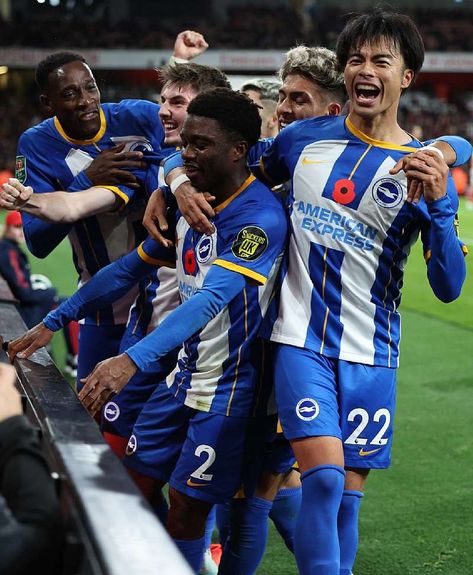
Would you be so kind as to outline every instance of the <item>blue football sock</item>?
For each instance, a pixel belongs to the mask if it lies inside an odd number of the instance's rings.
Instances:
[[[301,487],[293,487],[295,488],[280,489],[275,497],[269,516],[272,520],[277,530],[283,539],[288,549],[293,553],[293,547],[295,526],[301,505],[302,491]]]
[[[193,540],[183,540],[173,539],[176,545],[191,567],[194,573],[198,574],[202,564],[205,546],[205,537]]]
[[[211,508],[207,518],[205,528],[205,535],[204,533],[205,541],[205,550],[209,549],[212,541],[212,535],[215,527],[216,519],[216,507],[215,505]]]
[[[266,546],[268,526],[268,515],[273,502],[261,498],[251,497],[252,498],[232,501],[232,512],[230,536],[226,543],[219,568],[219,575],[253,575],[256,571],[263,556]]]
[[[334,465],[321,465],[307,471],[301,475],[302,487],[302,494],[301,511],[296,523],[294,546],[295,555],[300,575],[339,575],[340,563],[340,552],[337,527],[337,518],[343,491],[345,476],[345,471],[341,467]]]
[[[358,516],[363,494],[362,492],[354,490],[344,490],[338,516],[338,532],[340,548],[340,575],[351,575],[356,556],[358,543]]]

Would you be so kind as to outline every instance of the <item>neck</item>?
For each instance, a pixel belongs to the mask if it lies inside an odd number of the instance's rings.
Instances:
[[[364,116],[354,112],[348,113],[348,118],[353,125],[359,130],[372,139],[402,145],[409,143],[412,139],[399,125],[397,121],[397,106],[395,110],[386,110],[382,113],[375,116]]]
[[[234,194],[243,184],[250,174],[250,173],[246,165],[234,169],[228,177],[224,178],[218,186],[218,189],[208,191],[215,196],[217,205],[222,203]]]

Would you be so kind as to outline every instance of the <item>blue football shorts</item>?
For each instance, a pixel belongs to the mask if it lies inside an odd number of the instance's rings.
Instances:
[[[120,344],[122,338],[125,331],[125,325],[105,325],[99,326],[87,324],[81,324],[79,327],[79,337],[77,374],[76,383],[76,388],[78,392],[82,389],[83,384],[80,380],[87,377],[93,370],[98,363],[108,358],[116,356],[119,352]]]
[[[331,436],[342,439],[346,466],[357,468],[386,468],[390,466],[396,386],[396,369],[355,363],[326,357],[308,349],[282,344],[274,344],[274,367],[277,405],[280,419],[285,436],[291,440],[304,437]]]
[[[110,401],[106,403],[102,411],[101,430],[128,439],[132,433],[133,427],[142,409],[158,385],[163,382],[176,365],[177,357],[177,349],[155,362],[152,369],[145,373],[138,371],[121,391]],[[134,341],[128,337],[123,339],[120,348],[121,353],[142,338],[138,338]]]
[[[240,486],[248,417],[229,417],[219,414],[205,412],[193,409],[179,402],[166,385],[159,385],[140,413],[127,446],[124,462],[127,467],[163,483],[168,482],[171,487],[194,498],[213,503],[222,503],[231,498]]]

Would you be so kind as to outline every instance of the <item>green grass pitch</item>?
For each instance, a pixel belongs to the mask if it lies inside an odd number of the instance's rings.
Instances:
[[[436,300],[427,283],[421,249],[417,243],[407,265],[403,301],[400,309],[403,317],[401,365],[398,376],[398,396],[392,468],[388,470],[373,472],[368,481],[360,519],[360,545],[354,575],[473,575],[472,537],[473,531],[473,284],[471,255],[466,259],[470,272],[459,301],[446,305]],[[45,260],[32,259],[32,271],[48,275],[62,294],[67,295],[75,289],[76,276],[72,266],[69,245],[64,241],[53,254]],[[297,573],[293,559],[272,526],[268,548],[257,575],[293,575]],[[460,235],[473,251],[473,211],[467,211],[462,201],[460,212]],[[55,335],[54,353],[58,364],[63,365],[62,341]]]

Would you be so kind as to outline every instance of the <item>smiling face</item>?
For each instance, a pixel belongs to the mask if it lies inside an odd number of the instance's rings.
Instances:
[[[402,91],[408,87],[413,80],[414,72],[406,67],[399,50],[392,42],[381,39],[370,44],[365,44],[349,52],[344,74],[345,82],[350,102],[350,118],[359,117],[366,120],[372,120],[377,117],[387,118],[391,121],[396,121],[398,105]]]
[[[279,99],[276,110],[279,128],[280,130],[294,121],[318,116],[329,115],[335,115],[340,113],[340,105],[331,101],[323,91],[316,83],[305,77],[298,74],[289,74],[285,78],[279,92]]]
[[[39,97],[50,113],[56,115],[67,135],[74,139],[81,140],[87,140],[93,138],[100,128],[100,94],[93,75],[88,65],[80,61],[74,61],[61,66],[49,74],[47,92]]]
[[[181,136],[183,149],[182,154],[186,174],[195,188],[200,191],[206,191],[217,195],[223,183],[229,179],[235,167],[235,163],[241,159],[242,155],[239,145],[234,143],[220,126],[216,119],[201,116],[189,115],[185,121]]]
[[[187,116],[187,108],[192,99],[197,95],[197,91],[189,85],[185,86],[180,86],[176,84],[165,84],[161,92],[161,107],[159,112],[159,116],[164,129],[165,135],[164,143],[168,146],[177,146],[181,144],[181,137],[180,133],[182,129]]]

